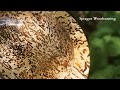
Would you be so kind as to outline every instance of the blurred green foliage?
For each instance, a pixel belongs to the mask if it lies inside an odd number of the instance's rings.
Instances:
[[[120,12],[116,11],[98,11],[100,12],[92,11],[83,11],[82,16],[79,10],[75,12],[74,11],[70,13],[74,14],[73,15],[77,20],[80,24],[81,25],[82,23],[82,27],[85,32],[89,42],[90,51],[91,61],[90,68],[89,79],[120,79]],[[79,16],[90,17],[96,16],[99,17],[107,17],[107,18],[111,17],[116,18],[116,21],[107,20],[101,21],[96,21],[98,22],[92,21],[86,21],[80,22],[77,17]]]

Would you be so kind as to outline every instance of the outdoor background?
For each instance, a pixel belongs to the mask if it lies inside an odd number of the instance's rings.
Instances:
[[[91,64],[90,68],[89,79],[120,79],[120,12],[118,11],[69,11],[69,12],[78,22],[82,28],[85,33],[88,40],[89,45],[90,49],[90,60]],[[116,18],[116,21],[111,21],[113,20],[107,21],[81,21],[80,22],[79,17],[95,17],[93,16],[98,17],[107,17],[107,18],[111,17]]]

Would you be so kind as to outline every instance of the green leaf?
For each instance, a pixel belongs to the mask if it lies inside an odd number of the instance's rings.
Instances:
[[[111,79],[113,77],[114,73],[115,67],[111,65],[109,65],[105,68],[100,70],[98,70],[94,73],[92,74],[94,75],[90,75],[92,76],[88,78],[91,79]]]
[[[106,52],[105,43],[103,39],[95,38],[91,41],[90,45],[90,49],[91,53],[90,51],[91,59],[91,71],[95,72],[96,70],[104,67],[108,64],[107,59],[108,56]]]
[[[107,51],[109,54],[109,56],[116,56],[120,55],[120,38],[118,37],[113,37],[107,36],[103,38],[105,39],[107,43],[106,44]]]

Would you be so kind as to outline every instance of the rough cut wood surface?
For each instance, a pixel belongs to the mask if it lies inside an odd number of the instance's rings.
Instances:
[[[90,64],[90,60],[88,44],[84,33],[80,26],[77,23],[67,12],[61,11],[0,11],[0,75],[1,79],[85,79],[88,77]]]

